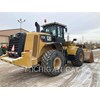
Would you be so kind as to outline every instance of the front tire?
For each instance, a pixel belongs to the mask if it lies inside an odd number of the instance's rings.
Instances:
[[[44,54],[42,58],[41,63],[44,69],[44,73],[47,75],[52,76],[56,76],[60,74],[61,73],[64,66],[64,57],[62,53],[60,51],[56,50],[50,50],[48,51]]]
[[[74,61],[73,59],[71,62],[73,66],[78,66],[79,67],[83,65],[84,61],[84,53],[82,49],[80,48],[78,48]]]

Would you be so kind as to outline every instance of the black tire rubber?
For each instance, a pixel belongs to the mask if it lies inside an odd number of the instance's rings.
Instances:
[[[46,52],[43,56],[41,62],[41,64],[44,70],[44,74],[45,74],[49,76],[55,76],[59,75],[62,71],[63,67],[64,69],[64,64],[65,60],[64,62],[64,57],[62,53],[60,51],[56,50],[50,50]],[[61,65],[59,70],[55,70],[53,66],[53,62],[56,57],[59,57],[61,61]]]
[[[75,58],[75,59],[71,61],[72,65],[78,67],[82,66],[84,62],[84,53],[82,49],[80,48],[78,48]],[[83,62],[82,60],[81,62],[79,57],[81,53],[83,56]]]

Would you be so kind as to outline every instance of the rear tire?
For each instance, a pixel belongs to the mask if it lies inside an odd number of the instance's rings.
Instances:
[[[61,73],[64,66],[64,57],[62,53],[60,51],[56,50],[50,50],[46,52],[43,56],[41,62],[42,68],[43,66],[44,72],[45,74],[51,76],[56,76],[60,74]]]
[[[84,53],[82,49],[80,48],[78,48],[74,61],[73,59],[71,62],[73,66],[78,66],[79,67],[83,65],[84,61]]]

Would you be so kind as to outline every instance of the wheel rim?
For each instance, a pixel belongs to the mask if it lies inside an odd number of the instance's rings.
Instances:
[[[61,59],[58,57],[57,56],[54,60],[53,65],[54,69],[59,70],[61,66]]]
[[[80,61],[83,62],[83,55],[82,52],[79,56]]]

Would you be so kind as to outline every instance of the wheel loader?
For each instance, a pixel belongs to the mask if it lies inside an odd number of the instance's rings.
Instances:
[[[1,56],[0,59],[4,61],[21,67],[26,68],[33,68],[39,65],[44,69],[44,73],[50,76],[56,76],[60,74],[64,68],[65,64],[67,64],[67,61],[71,61],[72,65],[76,67],[78,66],[78,67],[82,66],[82,65],[85,61],[89,62],[93,62],[93,55],[92,51],[85,48],[80,48],[80,47],[75,45],[74,42],[77,39],[73,39],[73,41],[65,41],[64,35],[67,31],[67,26],[56,22],[46,24],[42,26],[43,30],[40,31],[40,25],[36,22],[35,24],[36,28],[36,32],[18,33],[14,36],[11,36],[10,39],[9,44],[8,51],[6,54],[6,55]]]

